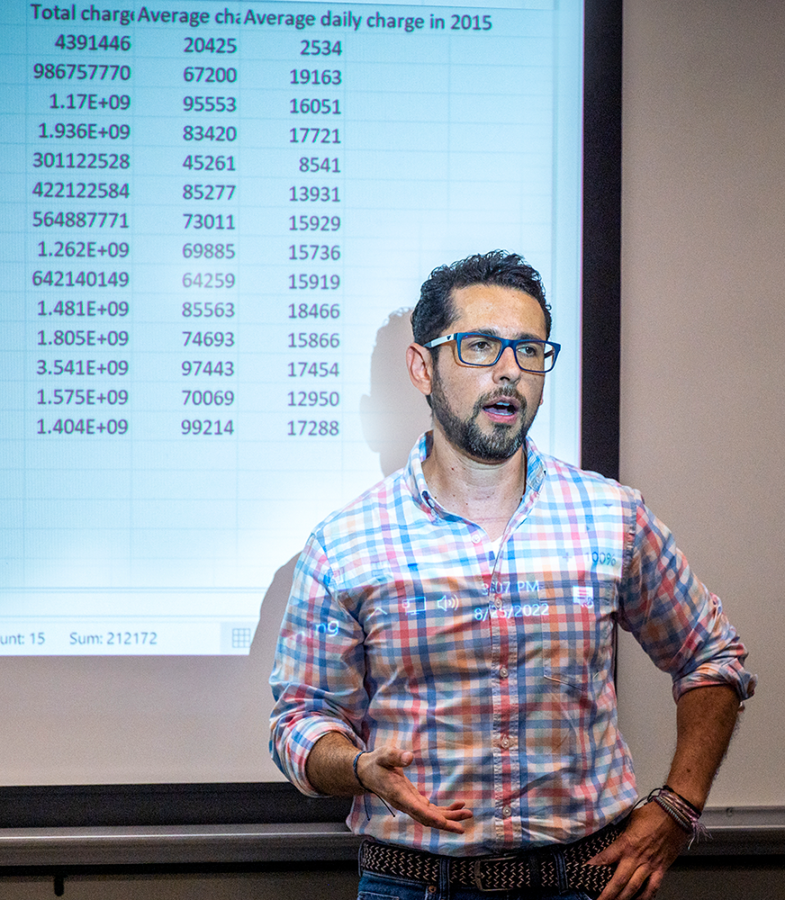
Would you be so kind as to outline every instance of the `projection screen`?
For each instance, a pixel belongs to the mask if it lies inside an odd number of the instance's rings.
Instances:
[[[228,0],[96,0],[59,4],[8,1],[0,8],[0,234],[0,473],[3,502],[0,556],[0,699],[13,723],[0,747],[6,785],[252,784],[281,780],[266,752],[271,656],[296,557],[316,522],[400,466],[429,420],[427,405],[408,381],[403,360],[419,286],[435,266],[493,248],[520,251],[543,275],[562,351],[532,433],[540,448],[577,464],[615,444],[613,379],[618,377],[618,327],[600,289],[585,303],[587,270],[615,285],[617,155],[583,147],[606,123],[584,117],[586,59],[607,47],[604,34],[585,41],[583,2],[534,0],[467,5],[259,2]],[[602,364],[581,354],[588,333],[606,343]],[[610,378],[610,391],[585,388],[588,370]]]

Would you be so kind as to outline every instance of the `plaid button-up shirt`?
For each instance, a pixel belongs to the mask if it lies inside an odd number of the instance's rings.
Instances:
[[[665,527],[648,510],[637,491],[543,455],[528,441],[526,492],[497,549],[479,526],[443,509],[429,491],[421,469],[429,444],[425,435],[411,453],[408,465],[317,526],[299,559],[271,679],[276,704],[272,719],[271,753],[278,766],[305,795],[318,796],[306,777],[305,764],[310,749],[325,732],[339,731],[362,750],[390,742],[415,754],[406,776],[437,806],[461,799],[474,814],[462,836],[425,827],[400,812],[394,818],[376,797],[355,798],[348,822],[353,831],[414,848],[452,855],[473,855],[578,839],[626,813],[637,800],[631,757],[617,726],[616,695],[612,676],[614,624],[632,632],[656,665],[671,674],[676,699],[686,690],[718,683],[733,685],[742,699],[752,694],[755,680],[743,667],[746,651],[714,596],[697,580]]]

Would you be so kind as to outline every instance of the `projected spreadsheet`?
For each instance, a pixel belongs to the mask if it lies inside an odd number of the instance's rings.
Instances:
[[[368,445],[366,416],[393,433],[401,421],[382,402],[368,412],[372,353],[390,315],[415,304],[420,284],[434,266],[498,247],[521,252],[542,272],[555,313],[554,338],[565,345],[533,433],[542,449],[575,462],[579,456],[581,4],[457,6],[214,2],[5,3],[0,14],[0,168],[4,187],[0,204],[0,449],[3,507],[0,548],[0,654],[248,654],[265,591],[277,570],[298,553],[315,523],[383,477],[378,448]]]

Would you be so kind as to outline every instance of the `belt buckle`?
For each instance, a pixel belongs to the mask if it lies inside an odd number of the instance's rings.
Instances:
[[[512,860],[513,856],[507,855],[508,856],[490,857],[481,857],[474,860],[472,868],[473,880],[475,887],[482,892],[497,892],[508,891],[512,888],[508,886],[495,888],[491,887],[485,887],[482,882],[481,866]]]

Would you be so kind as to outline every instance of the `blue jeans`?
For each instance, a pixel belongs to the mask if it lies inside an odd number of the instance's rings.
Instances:
[[[434,884],[430,885],[365,872],[361,877],[358,896],[358,900],[592,900],[589,895],[579,891],[569,890],[561,893],[553,889],[524,890],[507,892],[482,892],[477,889]]]

